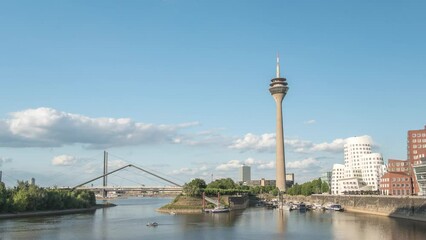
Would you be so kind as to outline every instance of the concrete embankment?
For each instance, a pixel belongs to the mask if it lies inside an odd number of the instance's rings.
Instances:
[[[412,196],[408,197],[387,196],[365,195],[345,195],[341,196],[337,195],[313,195],[308,197],[300,196],[286,196],[285,199],[289,201],[300,201],[324,204],[332,202],[340,204],[344,207],[346,211],[356,212],[379,215],[402,218],[420,221],[426,221],[426,198]]]

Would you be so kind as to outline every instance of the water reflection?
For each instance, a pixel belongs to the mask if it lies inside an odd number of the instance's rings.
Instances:
[[[393,240],[408,239],[412,240],[416,239],[420,239],[424,240],[426,235],[426,223],[422,222],[378,216],[352,213],[334,213],[333,220],[333,232],[336,239],[374,239]]]
[[[5,220],[0,220],[0,239],[174,239],[257,239],[313,239],[317,240],[342,239],[355,240],[359,239],[422,240],[426,239],[426,223],[406,220],[360,214],[335,212],[317,212],[313,211],[302,213],[295,211],[268,210],[263,208],[250,208],[243,211],[236,211],[228,213],[184,215],[174,215],[158,213],[155,209],[169,202],[170,199],[146,199],[136,199],[120,200],[117,207],[97,210],[95,214],[75,214],[71,215]],[[154,221],[159,222],[159,227],[147,227],[145,223]]]
[[[277,219],[276,223],[277,229],[276,227],[278,234],[279,232],[280,236],[284,236],[286,231],[287,221],[287,216],[289,213],[289,211],[283,210],[278,210],[277,213]]]

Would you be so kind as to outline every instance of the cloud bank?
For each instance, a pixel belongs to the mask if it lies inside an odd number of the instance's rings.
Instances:
[[[328,142],[318,143],[314,143],[310,141],[297,139],[285,139],[285,147],[288,149],[297,153],[329,152],[330,153],[343,153],[344,144],[347,142],[348,138],[339,138]],[[275,152],[275,134],[268,134],[256,135],[249,133],[243,137],[235,140],[228,148],[240,150],[242,152],[250,151],[265,152]],[[368,137],[373,142],[370,136],[364,135],[363,137]]]
[[[82,144],[86,147],[95,149],[124,146],[146,144],[171,143],[176,143],[175,139],[179,138],[178,130],[199,124],[197,122],[193,122],[174,125],[158,125],[135,122],[128,118],[93,118],[81,115],[59,111],[55,109],[42,107],[43,108],[29,109],[12,113],[8,119],[0,120],[0,147],[60,147],[65,145]]]

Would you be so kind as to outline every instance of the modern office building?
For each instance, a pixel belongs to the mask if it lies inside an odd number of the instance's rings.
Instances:
[[[425,196],[426,194],[426,156],[422,154],[421,158],[415,161],[415,163],[413,167],[414,171],[414,179],[417,183],[418,187],[417,195]]]
[[[282,192],[286,192],[286,185],[285,178],[286,174],[285,167],[285,162],[284,139],[283,123],[282,114],[282,102],[289,88],[286,79],[280,76],[280,71],[279,56],[277,56],[276,74],[276,78],[272,78],[270,85],[269,90],[275,101],[276,105],[276,187]]]
[[[382,155],[379,153],[372,153],[372,143],[370,137],[366,136],[354,137],[348,138],[344,147],[344,165],[338,164],[334,164],[332,172],[331,187],[331,193],[336,194],[357,193],[361,191],[378,191],[380,184],[380,177],[384,174],[385,168]]]
[[[242,165],[240,169],[240,178],[243,183],[249,183],[247,182],[251,181],[251,167],[246,165]]]
[[[329,172],[324,172],[321,176],[321,181],[327,183],[330,188],[331,184],[332,173],[331,171]]]

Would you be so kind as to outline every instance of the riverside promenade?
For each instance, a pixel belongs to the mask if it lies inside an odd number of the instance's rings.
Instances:
[[[315,203],[326,204],[331,202],[341,204],[346,211],[364,213],[385,216],[394,217],[426,222],[426,198],[417,196],[392,196],[370,195],[331,195],[316,194],[309,196],[286,196],[285,201],[299,201]]]

